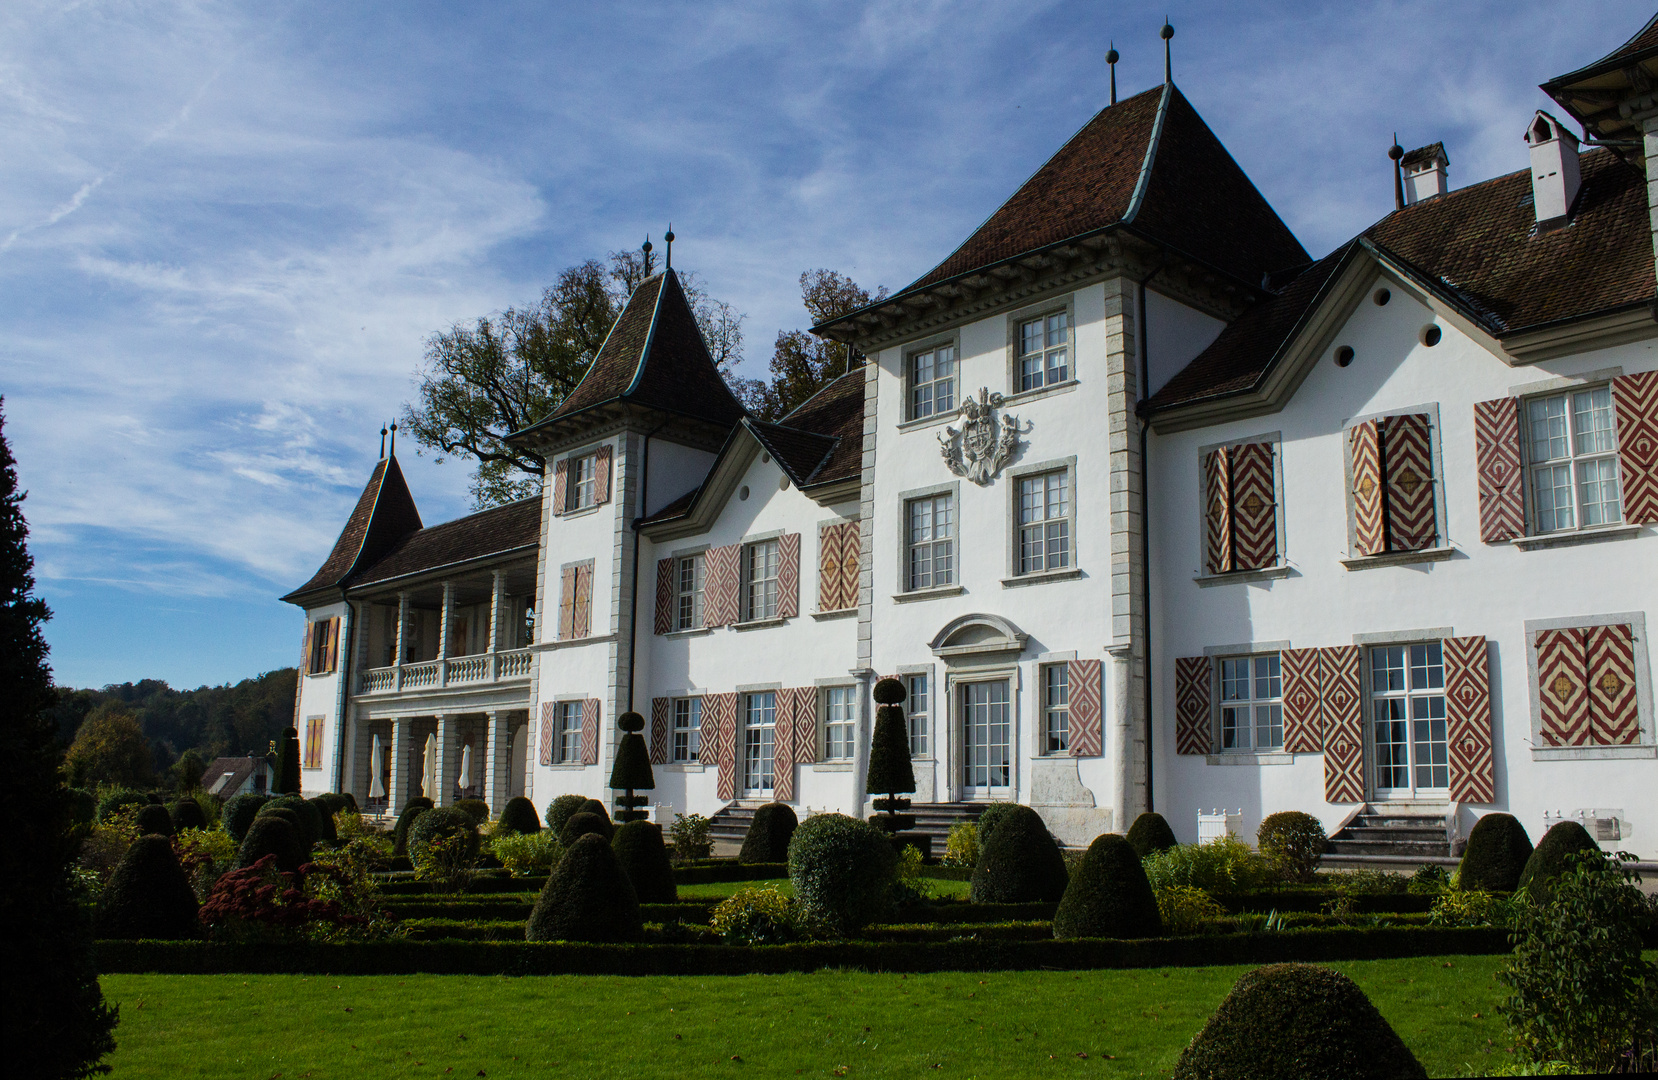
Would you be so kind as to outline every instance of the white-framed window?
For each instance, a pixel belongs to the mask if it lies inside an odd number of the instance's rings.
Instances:
[[[779,542],[775,539],[750,543],[743,548],[742,558],[743,609],[741,616],[743,622],[776,618],[778,609],[778,575],[780,563]]]
[[[1070,490],[1068,470],[1062,469],[1019,478],[1019,514],[1018,518],[1019,574],[1065,569],[1071,565]]]
[[[555,710],[557,727],[554,743],[555,764],[572,764],[581,762],[583,703],[579,701],[558,702]]]
[[[675,593],[674,626],[677,631],[702,627],[704,619],[703,613],[705,574],[705,556],[700,553],[682,557],[677,560],[675,579]]]
[[[929,709],[929,677],[923,673],[904,676],[907,695],[910,752],[913,757],[926,757],[929,751],[928,723]]]
[[[1535,532],[1544,533],[1614,524],[1622,520],[1614,411],[1609,384],[1525,400],[1528,441],[1528,466]]]
[[[856,719],[855,708],[855,695],[853,687],[829,687],[824,691],[825,741],[825,760],[845,760],[853,757],[855,746]]]
[[[776,698],[775,690],[744,694],[744,791],[755,793],[772,789],[774,785]]]
[[[955,583],[955,511],[953,494],[948,492],[910,500],[906,507],[907,531],[907,589],[912,590],[951,585]]]
[[[1040,681],[1042,729],[1042,754],[1064,754],[1069,748],[1069,665],[1065,663],[1042,665],[1040,672]]]
[[[1221,750],[1226,751],[1273,751],[1283,747],[1282,691],[1281,663],[1279,653],[1221,659]]]
[[[673,721],[671,747],[671,757],[674,762],[693,763],[699,761],[700,747],[700,729],[702,709],[702,699],[698,697],[673,699]]]
[[[595,505],[597,462],[597,454],[587,454],[571,459],[567,484],[565,512],[570,512],[587,508]]]
[[[1439,640],[1407,645],[1373,646],[1370,651],[1371,736],[1374,788],[1379,792],[1400,794],[1449,788],[1447,724],[1442,648]]]
[[[907,367],[908,397],[907,419],[915,420],[952,413],[956,407],[956,355],[953,343],[940,345],[910,354]]]
[[[1067,311],[1059,310],[1033,319],[1022,321],[1019,328],[1019,373],[1021,390],[1032,390],[1066,381],[1070,378],[1069,349],[1069,327]]]

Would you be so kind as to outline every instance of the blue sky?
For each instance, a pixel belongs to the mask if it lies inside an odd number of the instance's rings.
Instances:
[[[84,686],[156,676],[183,687],[234,680],[297,660],[302,616],[275,598],[308,577],[327,552],[377,456],[379,428],[410,396],[425,337],[453,322],[535,299],[561,267],[676,229],[676,262],[747,316],[747,373],[761,375],[777,331],[806,325],[795,279],[806,268],[837,268],[867,285],[902,286],[939,261],[1108,99],[1104,49],[1115,39],[1123,96],[1161,81],[1163,14],[1174,22],[1174,79],[1307,247],[1321,255],[1391,208],[1388,143],[1446,142],[1454,187],[1526,167],[1522,133],[1533,109],[1550,106],[1535,84],[1602,55],[1637,30],[1651,10],[1633,2],[1246,4],[836,2],[651,4],[188,2],[8,0],[0,11],[0,385],[24,486],[40,589],[57,613],[47,632],[59,683]],[[418,458],[400,454],[426,521],[466,512],[466,465]]]

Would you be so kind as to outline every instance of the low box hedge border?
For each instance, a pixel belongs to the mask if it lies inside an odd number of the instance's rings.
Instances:
[[[1345,893],[1339,890],[1302,888],[1293,890],[1279,889],[1229,894],[1217,893],[1212,896],[1229,914],[1281,912],[1319,912],[1328,904],[1346,897],[1351,899],[1355,914],[1400,914],[1423,913],[1430,911],[1438,896],[1403,893]]]

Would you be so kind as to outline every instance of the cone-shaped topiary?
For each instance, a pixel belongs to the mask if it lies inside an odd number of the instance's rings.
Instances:
[[[609,821],[609,815],[607,810],[603,803],[595,799],[585,799],[579,808],[578,812],[592,813],[604,817]]]
[[[1174,1071],[1175,1080],[1253,1080],[1264,1077],[1294,1077],[1298,1080],[1409,1080],[1427,1077],[1427,1072],[1359,987],[1345,975],[1319,966],[1287,963],[1258,968],[1242,976],[1201,1031],[1181,1054]]]
[[[618,726],[623,733],[609,780],[609,787],[614,790],[621,790],[625,793],[616,799],[618,810],[614,820],[622,823],[645,819],[646,813],[640,809],[647,801],[645,797],[636,795],[636,791],[654,789],[654,776],[645,742],[641,734],[645,724],[643,716],[635,711],[626,711],[618,718]]]
[[[337,793],[325,793],[316,796],[309,800],[330,818],[341,810],[349,808],[352,804],[345,795]]]
[[[457,837],[463,842],[465,862],[469,865],[476,860],[481,845],[475,817],[458,807],[440,807],[421,813],[409,826],[406,843],[409,856],[413,859],[431,842],[440,837]]]
[[[237,864],[238,869],[249,867],[266,855],[275,855],[277,868],[286,872],[297,872],[300,866],[309,861],[309,850],[301,841],[299,830],[287,819],[285,810],[264,813],[256,818],[248,830],[239,850]]]
[[[798,902],[809,915],[844,933],[849,933],[884,915],[891,906],[897,859],[887,835],[869,823],[840,813],[811,815],[795,831],[788,850],[789,875]]]
[[[739,863],[778,863],[787,862],[789,843],[798,825],[797,815],[787,804],[775,802],[763,805],[756,810],[738,856]]]
[[[261,809],[255,820],[261,817],[277,817],[285,821],[292,826],[295,831],[296,836],[300,837],[303,844],[304,829],[299,816],[291,807],[267,806]]]
[[[153,804],[140,806],[135,821],[141,834],[152,834],[166,836],[171,836],[174,831],[171,817],[166,807]]]
[[[916,786],[910,756],[906,714],[903,705],[906,695],[903,683],[899,679],[885,678],[875,683],[874,698],[879,703],[867,772],[867,791],[879,796],[873,802],[878,815],[870,820],[889,835],[909,830],[914,827],[914,816],[907,813],[912,803],[902,794],[913,792]]]
[[[318,827],[318,842],[330,844],[337,842],[338,837],[333,815],[337,807],[320,797],[304,800],[315,813],[315,821]]]
[[[526,926],[525,939],[594,942],[622,942],[638,940],[643,932],[636,892],[609,842],[598,834],[585,834],[571,844],[543,887]]]
[[[281,807],[290,810],[297,816],[300,831],[300,839],[308,851],[323,838],[322,815],[318,808],[300,796],[291,794],[278,796],[265,805],[264,811]]]
[[[1145,812],[1137,816],[1128,831],[1126,839],[1135,852],[1142,858],[1149,854],[1178,846],[1178,841],[1171,828],[1161,814],[1154,812]]]
[[[206,817],[199,803],[192,798],[184,798],[171,803],[167,808],[175,832],[186,828],[205,829],[207,825]]]
[[[285,727],[279,740],[272,784],[272,792],[277,795],[299,794],[301,788],[300,757],[299,739],[297,729],[293,727]]]
[[[997,820],[988,840],[981,843],[981,854],[971,880],[970,893],[974,903],[1011,903],[1054,902],[1061,899],[1067,887],[1068,878],[1063,856],[1039,815],[1032,808],[1009,803]]]
[[[220,827],[238,843],[244,841],[247,832],[259,811],[271,798],[265,794],[248,793],[235,796],[228,801],[221,812]]]
[[[532,834],[539,832],[542,826],[533,804],[530,800],[521,795],[508,800],[495,827],[496,833],[509,833]]]
[[[582,810],[568,819],[560,835],[560,841],[567,846],[573,844],[575,840],[584,835],[597,834],[607,841],[613,838],[614,828],[607,816],[586,810]]]
[[[195,937],[199,930],[196,897],[168,839],[159,835],[144,835],[134,842],[120,862],[100,898],[96,923],[98,937],[107,938],[150,938],[171,939]]]
[[[583,796],[572,794],[558,796],[549,803],[544,819],[545,827],[557,836],[562,836],[562,831],[571,816],[580,811],[588,800]]]
[[[486,801],[466,798],[457,800],[452,804],[454,808],[469,814],[477,825],[481,826],[488,823],[490,816],[490,809]]]
[[[1009,803],[994,803],[985,807],[975,822],[978,836],[979,849],[981,854],[985,845],[997,826],[1019,804]]]
[[[407,802],[396,820],[393,832],[394,842],[393,857],[407,856],[407,833],[414,820],[422,813],[433,808],[432,800],[418,795]]]
[[[1554,880],[1571,869],[1569,855],[1579,851],[1592,850],[1599,851],[1599,845],[1578,822],[1568,820],[1559,822],[1549,829],[1528,858],[1516,884],[1516,889],[1527,889],[1535,903],[1546,904],[1552,899]]]
[[[639,903],[677,903],[677,888],[660,824],[636,820],[624,823],[616,828],[612,848],[633,886]]]
[[[1087,937],[1130,938],[1157,937],[1163,932],[1156,900],[1138,855],[1129,840],[1115,833],[1097,836],[1071,875],[1053,921],[1055,938],[1080,938]]]
[[[1457,888],[1468,891],[1511,892],[1518,886],[1521,875],[1533,851],[1533,846],[1522,824],[1511,815],[1504,813],[1490,813],[1481,817],[1470,832],[1465,850],[1457,871]]]

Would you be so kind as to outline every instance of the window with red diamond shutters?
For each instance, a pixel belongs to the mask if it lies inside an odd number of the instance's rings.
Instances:
[[[1284,751],[1291,753],[1322,753],[1324,757],[1325,799],[1332,804],[1363,801],[1363,726],[1361,697],[1361,650],[1355,645],[1320,648],[1287,649],[1280,654],[1283,686]]]
[[[600,727],[600,715],[601,703],[600,699],[588,698],[582,702],[582,765],[594,765],[598,764]]]
[[[668,764],[669,755],[672,699],[668,698],[653,698],[651,714],[650,747],[650,759],[653,765]]]
[[[778,598],[777,615],[781,618],[793,618],[799,616],[801,533],[787,533],[779,538],[779,565],[777,582]]]
[[[1553,746],[1629,745],[1640,739],[1633,629],[1629,623],[1542,630],[1536,634],[1537,682],[1542,741]]]
[[[1488,645],[1483,636],[1444,639],[1442,645],[1448,730],[1449,796],[1452,801],[1488,805],[1495,802]]]
[[[774,801],[789,802],[794,799],[794,757],[793,738],[798,699],[802,691],[798,689],[783,688],[776,695],[774,735]]]
[[[552,747],[555,723],[556,703],[552,702],[544,702],[541,706],[541,721],[538,751],[538,760],[540,765],[547,766],[552,765]]]
[[[1475,403],[1475,434],[1481,540],[1486,543],[1498,543],[1521,537],[1525,532],[1523,486],[1520,454],[1519,403],[1518,398],[1502,398]]]
[[[591,634],[592,592],[594,565],[590,562],[574,567],[574,596],[571,613],[572,637],[583,638]]]
[[[673,629],[673,623],[675,592],[675,572],[677,560],[673,558],[658,559],[657,569],[656,596],[654,619],[654,632],[659,635],[670,633]]]
[[[1103,663],[1096,659],[1069,661],[1067,675],[1069,710],[1068,724],[1070,754],[1076,757],[1095,757],[1103,755]]]
[[[859,525],[856,521],[824,526],[819,533],[819,587],[818,610],[826,612],[850,609],[857,606],[859,548],[860,544]]]
[[[576,588],[577,566],[566,566],[561,569],[561,581],[560,602],[558,618],[558,640],[569,640],[576,636],[574,630],[574,619]]]
[[[710,548],[705,555],[704,603],[704,627],[726,626],[739,620],[739,558],[741,544]]]
[[[1324,750],[1324,726],[1322,696],[1322,665],[1321,650],[1313,648],[1283,650],[1280,655],[1282,679],[1284,740],[1283,748],[1286,753],[1318,753]]]
[[[1278,559],[1273,449],[1270,443],[1248,443],[1215,450],[1205,456],[1206,515],[1205,528],[1207,569],[1212,574],[1274,566]]]
[[[571,464],[571,459],[566,458],[556,461],[554,468],[553,501],[553,515],[561,515],[565,513],[568,488],[569,471]]]
[[[1658,371],[1646,371],[1612,379],[1612,393],[1616,417],[1619,470],[1621,475],[1624,519],[1631,524],[1658,524]]]
[[[1211,751],[1212,740],[1211,723],[1211,661],[1208,656],[1180,658],[1176,659],[1176,753],[1183,755],[1208,755]]]
[[[1429,414],[1403,414],[1360,422],[1349,429],[1348,440],[1352,483],[1355,547],[1363,555],[1420,550],[1432,547],[1438,536],[1432,458],[1432,426]]]
[[[703,710],[703,745],[705,754],[709,749],[709,739],[713,735],[713,753],[718,766],[717,797],[724,800],[734,799],[736,790],[736,719],[737,693],[705,694]]]
[[[602,504],[610,502],[612,471],[613,448],[609,443],[599,447],[595,454],[594,477],[594,504]]]

